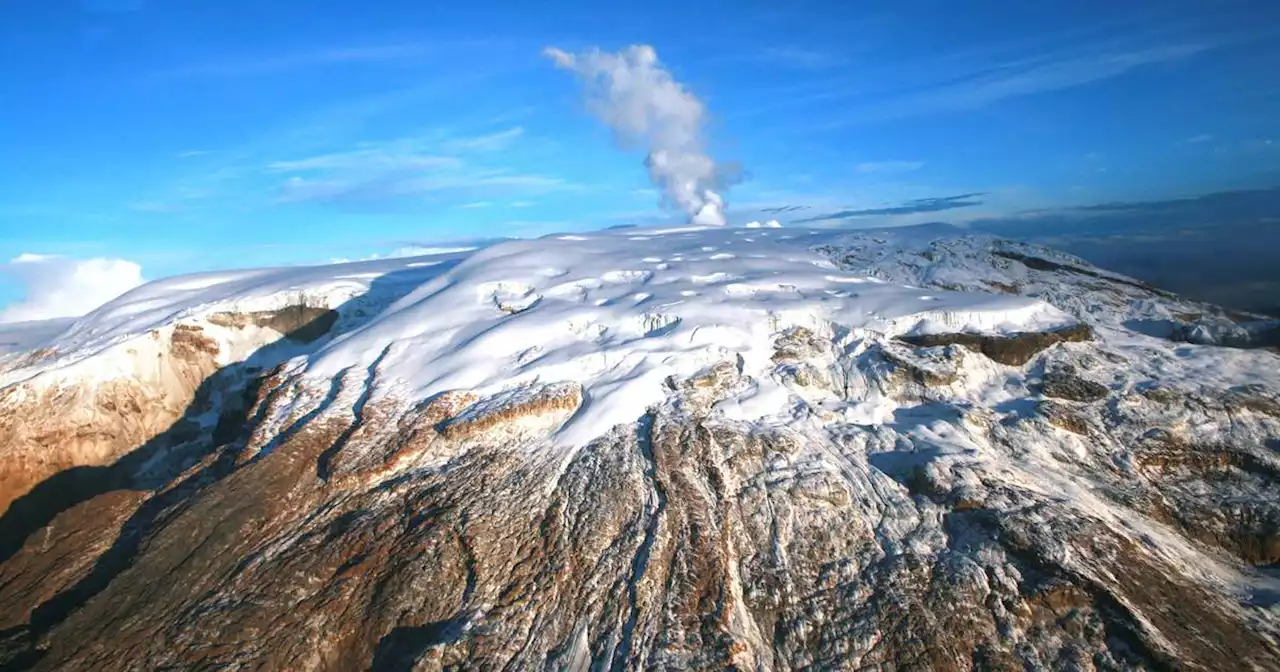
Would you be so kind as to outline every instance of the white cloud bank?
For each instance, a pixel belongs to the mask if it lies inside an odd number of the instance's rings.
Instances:
[[[684,211],[694,225],[725,225],[724,202],[719,192],[725,181],[721,169],[706,152],[702,135],[706,119],[706,109],[702,102],[662,67],[653,48],[647,45],[635,45],[615,53],[592,49],[579,54],[571,54],[551,46],[543,51],[559,67],[575,73],[585,85],[589,111],[612,129],[618,141],[625,145],[643,144],[649,152],[646,161],[652,183],[663,192],[664,197]]]
[[[17,303],[0,308],[0,323],[8,323],[81,316],[145,282],[140,265],[123,259],[97,258],[80,260],[57,256],[23,253],[0,267],[0,273],[11,277],[24,287],[24,298]]]

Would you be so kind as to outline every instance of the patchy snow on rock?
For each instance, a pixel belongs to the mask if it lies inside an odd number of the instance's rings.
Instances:
[[[792,327],[804,327],[846,345],[868,338],[963,333],[993,336],[1048,331],[1084,320],[1101,327],[1114,343],[1149,348],[1153,338],[1131,328],[1139,319],[1170,318],[1172,300],[1119,301],[1103,295],[1081,299],[1080,283],[1105,280],[1123,289],[1141,284],[1051,250],[960,234],[951,227],[924,226],[893,230],[846,232],[695,227],[620,230],[501,242],[477,250],[452,250],[436,255],[321,266],[196,274],[147,284],[73,323],[57,339],[22,337],[23,349],[50,345],[49,355],[0,374],[3,385],[55,370],[63,380],[86,375],[99,380],[136,374],[133,362],[151,347],[143,339],[149,331],[176,323],[203,325],[220,348],[220,362],[238,361],[277,335],[235,339],[206,319],[215,313],[269,311],[299,305],[336,310],[339,322],[325,341],[299,355],[306,378],[320,388],[344,371],[369,369],[376,361],[381,375],[370,378],[372,397],[394,396],[409,401],[460,390],[484,397],[527,386],[570,382],[582,385],[584,403],[556,437],[563,445],[580,445],[640,416],[667,395],[662,380],[688,376],[715,363],[741,357],[748,375],[765,382],[771,377],[775,336]],[[1259,379],[1217,351],[1187,345],[1178,365],[1218,381]],[[744,420],[788,412],[774,403],[784,397],[763,382],[733,404],[721,405],[726,417]],[[837,414],[867,422],[884,420],[893,410],[866,399],[842,406]],[[1045,269],[1063,277],[1062,283],[1045,283]],[[1140,365],[1154,370],[1162,360],[1147,358]],[[1111,300],[1108,313],[1098,311],[1099,302]],[[976,395],[1007,394],[985,388]]]
[[[763,236],[749,243],[727,229],[681,228],[645,231],[644,240],[635,240],[637,229],[509,242],[479,251],[423,285],[359,329],[341,337],[311,358],[308,375],[324,380],[349,367],[364,367],[386,350],[383,366],[399,391],[407,387],[419,399],[458,388],[484,395],[529,383],[582,382],[587,401],[559,435],[562,442],[579,445],[636,418],[666,395],[659,382],[672,375],[683,376],[740,353],[748,362],[767,363],[775,333],[791,325],[895,334],[965,331],[1004,333],[1052,328],[1073,323],[1072,318],[1040,301],[983,293],[931,292],[926,300],[918,289],[854,278],[833,279],[823,256],[809,249],[818,234],[783,240]],[[516,297],[505,303],[474,298],[493,295],[498,287]],[[566,270],[552,279],[542,271],[550,267]],[[524,354],[535,344],[542,354],[532,359]],[[655,258],[675,262],[665,266],[652,264]],[[832,289],[857,286],[853,291],[830,293]],[[763,409],[766,404],[750,404],[741,408]]]

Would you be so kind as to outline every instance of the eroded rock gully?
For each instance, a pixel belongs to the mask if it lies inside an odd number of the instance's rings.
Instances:
[[[513,442],[503,428],[526,416],[570,411],[580,400],[572,390],[528,397],[466,432],[448,430],[474,401],[363,409],[379,418],[377,431],[351,433],[353,414],[295,409],[296,384],[278,371],[262,374],[229,441],[207,447],[201,460],[152,490],[110,490],[65,510],[31,533],[0,565],[3,651],[11,666],[45,669],[202,669],[246,666],[291,669],[570,668],[750,669],[835,668],[949,669],[1098,668],[1277,669],[1274,620],[1179,564],[1191,558],[1224,563],[1192,509],[1168,525],[1152,512],[1153,529],[1175,538],[1158,541],[980,460],[951,460],[882,428],[841,425],[813,433],[713,421],[704,411],[742,380],[731,363],[681,387],[669,403],[581,449],[566,453],[535,441]],[[1171,497],[1169,473],[1196,480],[1197,496],[1227,488],[1275,488],[1274,476],[1235,458],[1176,459],[1194,447],[1166,442],[1161,462],[1152,448],[1135,452],[1137,468]],[[333,461],[341,478],[318,479],[317,464],[346,435]],[[295,429],[266,436],[262,419],[284,414]],[[996,433],[978,433],[1008,455]],[[1241,558],[1275,562],[1251,550]]]

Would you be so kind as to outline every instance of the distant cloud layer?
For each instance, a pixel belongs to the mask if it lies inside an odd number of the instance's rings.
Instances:
[[[937,212],[980,205],[984,202],[976,199],[986,193],[976,192],[952,196],[927,198],[909,201],[897,206],[839,211],[798,220],[794,223],[804,223],[828,220],[851,219],[863,217],[903,215]]]
[[[143,283],[142,268],[137,264],[123,259],[99,258],[80,260],[57,256],[23,253],[0,268],[0,272],[11,277],[23,286],[25,297],[21,302],[0,309],[0,323],[7,323],[81,316]]]
[[[1280,186],[1267,189],[1219,191],[1190,197],[1150,201],[1122,202],[1110,202],[1076,207],[1067,211],[1104,214],[1167,213],[1175,212],[1181,215],[1221,220],[1232,218],[1250,218],[1272,216],[1280,209]]]
[[[1161,287],[1193,298],[1242,309],[1280,314],[1280,268],[1274,256],[1280,245],[1280,187],[1207,193],[1189,197],[1147,201],[1112,202],[1058,209],[1032,211],[1010,216],[972,220],[966,224],[972,230],[1049,245],[1085,258],[1102,267],[1136,277]]]

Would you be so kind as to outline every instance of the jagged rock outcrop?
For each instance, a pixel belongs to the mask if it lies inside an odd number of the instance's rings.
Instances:
[[[1069,371],[1049,371],[1043,377],[1041,387],[1043,396],[1079,402],[1094,402],[1106,398],[1110,392],[1108,387],[1099,383],[1083,378]]]
[[[1079,324],[1064,328],[1004,335],[992,335],[969,333],[944,333],[900,336],[899,340],[909,344],[924,347],[959,345],[980,353],[997,362],[1013,366],[1024,365],[1040,352],[1057,343],[1087,341],[1092,339],[1092,331],[1087,325]]]

